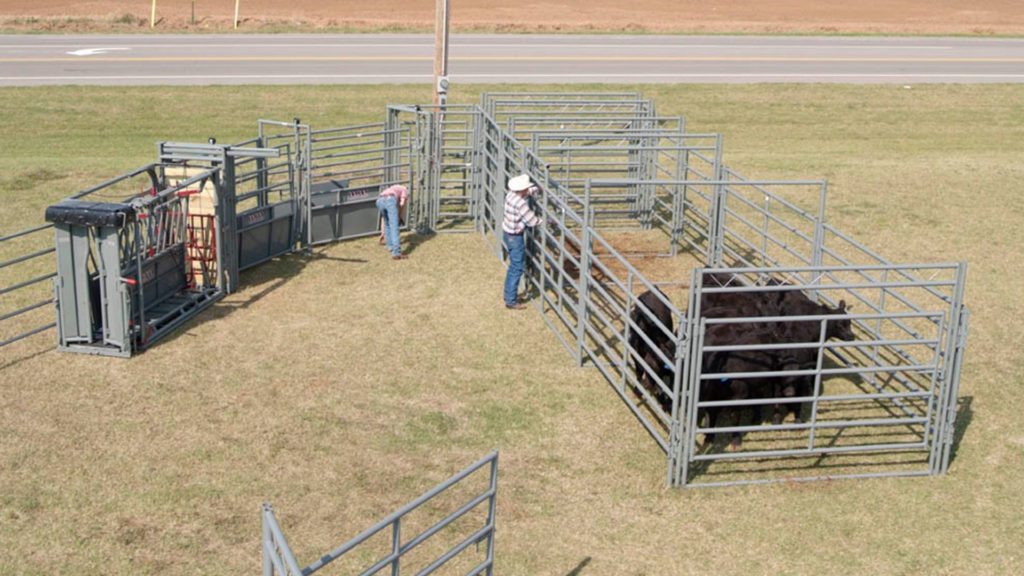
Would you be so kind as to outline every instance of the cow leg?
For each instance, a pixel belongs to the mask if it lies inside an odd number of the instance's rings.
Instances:
[[[786,378],[773,386],[773,396],[776,398],[790,398],[798,394],[798,379]],[[777,425],[781,424],[789,413],[795,409],[795,413],[799,416],[799,409],[798,405],[790,403],[777,403],[773,405],[773,416],[772,420],[773,424]]]
[[[811,377],[801,377],[798,381],[796,386],[795,395],[800,396],[807,396],[812,392],[813,386]],[[790,404],[790,409],[794,415],[794,421],[798,423],[803,423],[802,413],[805,408],[810,411],[811,407],[811,403],[806,402]]]
[[[707,422],[706,426],[709,430],[715,428],[721,411],[721,407],[705,408],[704,411],[704,415],[706,415]],[[705,434],[701,448],[712,446],[714,442],[715,435],[712,431]],[[700,415],[698,415],[698,424],[701,420]]]
[[[731,400],[744,400],[751,396],[750,384],[743,380],[737,380],[733,379],[729,381],[730,393]],[[732,432],[730,443],[727,447],[727,450],[734,451],[740,449],[742,442],[742,434],[739,432]],[[738,406],[732,410],[734,415],[732,420],[735,427],[741,425],[743,409]]]

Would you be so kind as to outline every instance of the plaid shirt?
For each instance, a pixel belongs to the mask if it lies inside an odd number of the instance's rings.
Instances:
[[[509,191],[506,195],[504,206],[504,216],[502,224],[503,231],[512,234],[521,234],[526,226],[533,227],[541,223],[541,219],[531,210],[527,201],[523,196],[516,192]]]

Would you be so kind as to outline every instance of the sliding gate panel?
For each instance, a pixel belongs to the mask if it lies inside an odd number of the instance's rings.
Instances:
[[[340,240],[362,237],[379,232],[379,215],[375,204],[380,192],[379,185],[353,189],[347,187],[347,182],[333,180],[314,184],[312,188],[313,217],[312,222],[312,241],[313,245]]]

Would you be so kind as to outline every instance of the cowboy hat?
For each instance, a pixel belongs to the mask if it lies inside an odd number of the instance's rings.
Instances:
[[[526,190],[532,185],[530,176],[526,174],[521,174],[508,180],[508,189],[514,192],[518,192]]]

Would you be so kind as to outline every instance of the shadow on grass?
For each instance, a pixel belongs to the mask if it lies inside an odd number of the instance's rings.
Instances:
[[[6,369],[11,368],[22,363],[39,357],[47,353],[56,351],[56,346],[51,339],[48,345],[41,345],[37,350],[33,345],[33,349],[22,354],[18,354],[13,358],[6,362],[0,364],[0,372]],[[46,334],[51,333],[47,330]]]
[[[579,564],[566,574],[566,576],[579,576],[582,574],[585,567],[588,566],[591,561],[591,557],[588,556],[581,560]]]
[[[325,260],[350,264],[366,264],[367,260],[355,258],[341,258],[329,256],[321,252],[296,252],[272,260],[242,272],[239,279],[240,292],[237,292],[200,313],[184,325],[175,330],[165,339],[154,345],[159,346],[173,341],[189,333],[191,329],[210,321],[226,318],[237,310],[247,309],[275,291],[300,274],[309,263],[319,260]],[[259,286],[258,291],[250,294],[243,294],[246,288],[254,285]]]
[[[436,237],[436,234],[430,233],[417,232],[406,237],[401,246],[403,255],[410,255],[421,245]]]
[[[954,431],[952,446],[950,450],[950,463],[955,461],[963,438],[973,418],[973,409],[972,411],[973,396],[965,396],[958,399],[957,416]]]

